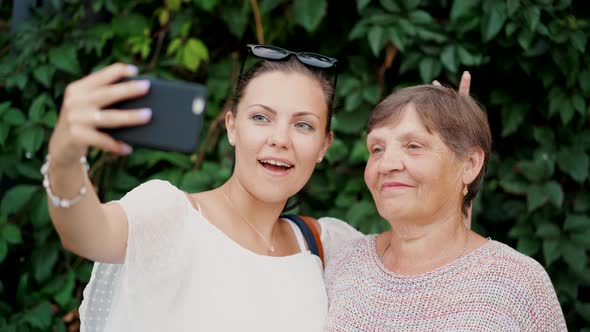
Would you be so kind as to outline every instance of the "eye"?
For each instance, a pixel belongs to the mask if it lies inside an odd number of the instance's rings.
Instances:
[[[420,149],[423,147],[419,144],[414,142],[411,142],[406,145],[408,146],[406,146],[408,150],[415,151]]]
[[[370,150],[371,154],[375,154],[377,155],[383,153],[384,149],[380,146],[372,146]]]
[[[309,123],[303,122],[298,122],[295,126],[296,128],[305,130],[310,131],[314,129]]]
[[[265,116],[261,114],[254,114],[250,116],[250,120],[251,119],[256,122],[260,122],[267,123],[269,122],[269,119]]]

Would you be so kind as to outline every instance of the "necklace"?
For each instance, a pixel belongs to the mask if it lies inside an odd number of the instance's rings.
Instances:
[[[461,251],[457,257],[455,259],[462,257],[465,252],[466,251],[469,239],[469,230],[466,226],[465,228],[465,238],[463,247]],[[391,240],[390,240],[380,256],[380,261],[383,262],[383,258],[385,254],[391,245]]]
[[[257,230],[242,214],[238,213],[238,211],[228,197],[225,192],[224,188],[222,188],[221,191],[225,199],[233,210],[240,216],[241,220],[249,226],[252,230],[256,232],[258,236],[264,240],[267,244],[267,250],[272,253],[276,252],[275,251],[275,247],[270,240],[267,240],[262,234],[262,233]],[[271,233],[271,238],[272,236],[272,231]]]

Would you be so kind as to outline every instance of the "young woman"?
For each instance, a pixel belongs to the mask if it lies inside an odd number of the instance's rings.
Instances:
[[[334,87],[326,70],[335,59],[309,53],[294,53],[274,47],[249,45],[249,52],[264,59],[242,75],[238,85],[233,108],[226,116],[229,143],[235,147],[235,169],[229,180],[222,186],[206,192],[187,194],[167,182],[155,180],[144,183],[128,193],[119,201],[101,204],[86,175],[85,155],[90,145],[116,154],[129,154],[132,148],[103,133],[98,129],[145,124],[150,118],[149,110],[122,111],[103,108],[116,102],[145,94],[149,89],[148,83],[141,81],[118,83],[122,78],[135,75],[137,68],[123,64],[114,64],[67,86],[59,120],[50,140],[48,162],[45,168],[51,218],[64,246],[73,252],[96,262],[80,311],[83,331],[322,331],[327,311],[327,299],[322,276],[322,265],[318,257],[309,253],[298,228],[288,221],[279,218],[288,198],[297,193],[309,179],[316,163],[321,161],[332,139],[330,124]],[[322,218],[319,223],[327,264],[338,246],[360,236],[356,230],[336,219]]]

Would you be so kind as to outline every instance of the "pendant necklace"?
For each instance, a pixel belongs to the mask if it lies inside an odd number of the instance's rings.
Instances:
[[[228,197],[225,192],[224,188],[221,188],[222,195],[223,195],[225,199],[233,210],[237,213],[238,213],[241,219],[241,220],[249,226],[252,230],[256,232],[257,235],[267,243],[267,249],[270,253],[274,253],[275,251],[275,247],[270,240],[267,240],[262,234],[262,233],[257,230],[242,214],[240,214]],[[272,236],[272,231],[271,233],[271,238]]]

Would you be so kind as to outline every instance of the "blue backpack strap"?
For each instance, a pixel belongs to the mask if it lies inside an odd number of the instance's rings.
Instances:
[[[291,214],[285,214],[280,216],[283,218],[288,219],[297,225],[301,231],[307,243],[309,249],[311,253],[321,258],[317,244],[314,236],[311,229],[308,225],[302,218],[297,215]]]

